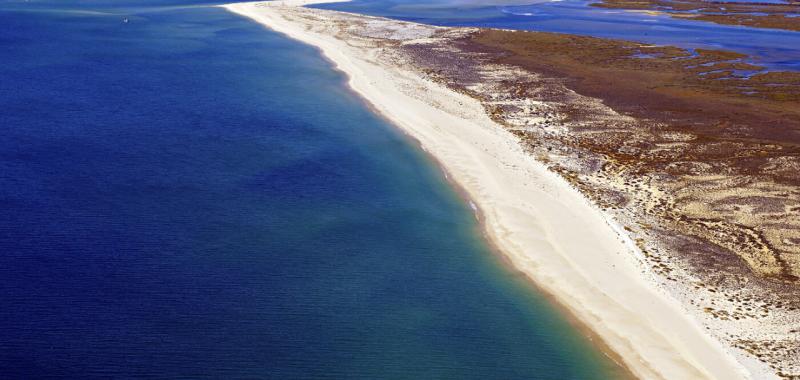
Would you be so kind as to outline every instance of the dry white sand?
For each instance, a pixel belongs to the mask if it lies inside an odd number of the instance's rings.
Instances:
[[[649,274],[636,259],[640,252],[619,227],[564,180],[525,153],[515,137],[489,119],[479,102],[426,79],[412,68],[400,67],[374,59],[376,54],[369,46],[350,45],[340,37],[314,29],[313,18],[299,17],[303,12],[334,16],[335,12],[312,10],[299,11],[296,6],[319,1],[292,0],[266,3],[244,3],[225,5],[228,10],[243,15],[292,38],[317,47],[340,70],[349,76],[349,85],[379,112],[412,137],[444,167],[453,181],[460,185],[482,213],[487,234],[513,264],[564,305],[579,319],[600,336],[639,378],[688,379],[710,378],[728,380],[746,378],[773,378],[752,365],[745,366],[738,362],[730,349],[712,337],[678,302],[656,286]]]

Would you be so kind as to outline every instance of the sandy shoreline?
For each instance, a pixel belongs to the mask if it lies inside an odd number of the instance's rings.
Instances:
[[[478,101],[433,82],[409,68],[381,63],[374,48],[352,44],[320,29],[319,18],[334,13],[296,8],[305,3],[320,2],[299,0],[266,4],[244,3],[225,5],[226,9],[250,18],[292,38],[316,47],[350,78],[349,85],[379,112],[412,137],[441,164],[481,211],[487,235],[512,264],[569,309],[580,321],[588,326],[619,356],[635,375],[641,378],[685,379],[706,378],[726,379],[771,377],[757,368],[740,364],[730,350],[708,334],[682,305],[656,286],[647,271],[635,258],[641,253],[620,227],[594,206],[579,192],[524,151],[515,137],[490,119]]]

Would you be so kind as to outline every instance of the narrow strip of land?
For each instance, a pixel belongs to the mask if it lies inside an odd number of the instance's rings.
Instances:
[[[683,379],[713,378],[717,379],[774,378],[760,363],[738,361],[731,348],[709,333],[686,304],[682,304],[657,285],[651,268],[645,265],[643,253],[622,227],[574,187],[532,155],[520,138],[505,127],[487,109],[487,103],[466,92],[481,91],[479,83],[463,90],[442,84],[406,46],[427,44],[446,51],[449,43],[465,37],[474,30],[441,28],[363,16],[302,8],[305,0],[232,4],[225,7],[300,41],[315,46],[342,71],[348,75],[350,86],[379,112],[412,137],[446,169],[451,177],[480,208],[486,233],[511,262],[544,289],[552,294],[611,348],[637,376],[642,378]]]

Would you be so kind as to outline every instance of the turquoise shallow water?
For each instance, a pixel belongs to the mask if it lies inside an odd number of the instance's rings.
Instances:
[[[418,379],[610,379],[619,371],[517,274],[501,263],[480,237],[474,217],[429,160],[346,88],[344,80],[317,52],[217,8],[161,8],[167,2],[149,1],[146,9],[129,2],[5,2],[0,13],[0,127],[0,205],[0,372],[6,378],[125,378]]]

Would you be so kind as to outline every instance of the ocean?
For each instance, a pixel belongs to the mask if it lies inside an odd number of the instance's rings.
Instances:
[[[315,49],[290,40],[224,10],[186,1],[46,1],[0,1],[0,206],[0,375],[10,379],[59,378],[473,379],[610,379],[622,373],[553,304],[487,246],[472,211],[423,152],[365,105]]]

